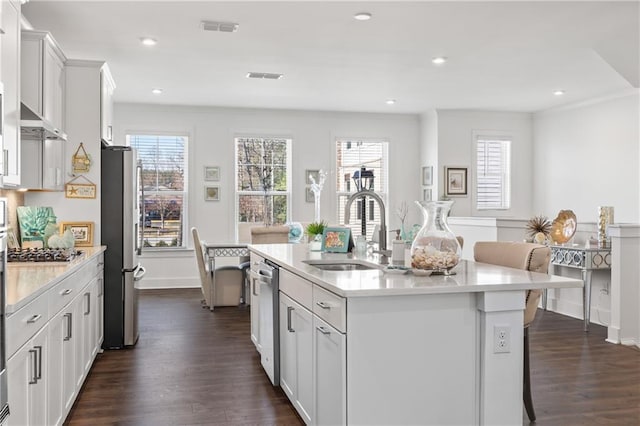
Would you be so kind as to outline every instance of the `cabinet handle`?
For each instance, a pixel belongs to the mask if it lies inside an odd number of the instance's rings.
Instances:
[[[67,318],[67,336],[65,336],[63,340],[65,341],[69,341],[72,337],[72,313],[65,313],[64,316],[65,317]]]
[[[67,289],[60,293],[62,296],[69,295],[71,292],[72,294],[72,289]]]
[[[42,346],[34,346],[34,347],[37,351],[37,358],[38,360],[37,365],[36,380],[42,379]]]
[[[87,305],[87,309],[84,313],[85,316],[90,314],[91,309],[90,308],[90,299],[91,295],[90,292],[87,292],[83,295],[86,297]]]
[[[287,330],[292,333],[296,331],[291,327],[291,313],[294,309],[294,307],[288,306],[287,309]]]
[[[330,307],[326,302],[317,302],[316,304],[323,309],[331,309],[331,305]]]
[[[33,373],[28,383],[31,384],[36,384],[38,379],[37,376],[37,352],[34,348],[29,350],[30,358],[33,353],[33,363],[32,365],[33,369]]]
[[[41,318],[41,315],[40,314],[36,314],[27,320],[28,325],[36,322]]]
[[[255,296],[260,296],[256,293],[255,289],[256,287],[256,279],[254,278],[252,278],[252,294]]]
[[[8,171],[9,153],[8,149],[4,149],[3,152],[3,174],[4,176],[8,176],[9,172]]]
[[[112,125],[108,125],[110,126],[107,126],[107,139],[108,141],[112,141]]]
[[[326,330],[325,328],[321,326],[317,326],[316,329],[322,333],[322,334],[327,335],[331,334],[330,331]]]

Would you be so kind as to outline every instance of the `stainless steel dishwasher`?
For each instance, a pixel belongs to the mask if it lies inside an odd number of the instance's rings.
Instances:
[[[280,380],[279,327],[278,329],[279,311],[279,266],[267,260],[259,262],[256,269],[251,271],[254,286],[259,285],[259,289],[253,292],[259,294],[259,337],[261,349],[261,363],[270,380],[274,386],[279,386]]]

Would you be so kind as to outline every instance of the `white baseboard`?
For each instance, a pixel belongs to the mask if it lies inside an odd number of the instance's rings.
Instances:
[[[583,320],[583,308],[582,304],[564,300],[549,298],[547,302],[547,309],[560,314]],[[607,327],[610,321],[610,311],[592,305],[590,316],[590,323],[593,323]]]
[[[200,288],[201,284],[199,278],[185,278],[173,277],[171,278],[145,278],[140,281],[138,288],[141,289],[159,289],[182,288]]]

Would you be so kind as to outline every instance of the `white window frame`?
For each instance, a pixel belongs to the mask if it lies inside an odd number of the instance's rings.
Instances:
[[[473,133],[472,151],[473,155],[475,175],[473,189],[475,210],[479,212],[496,211],[506,211],[511,209],[511,205],[512,197],[511,193],[512,183],[512,164],[513,138],[511,134],[503,132],[493,131],[478,131]],[[501,205],[479,206],[479,191],[481,178],[483,174],[479,168],[478,161],[478,143],[481,141],[486,141],[507,142],[506,147],[501,147],[502,165],[501,175],[502,201]]]
[[[130,136],[184,137],[186,141],[183,154],[184,158],[183,162],[184,168],[184,187],[183,191],[168,191],[163,194],[167,195],[178,194],[183,194],[182,225],[181,223],[182,243],[180,246],[153,247],[142,247],[142,252],[153,252],[182,251],[190,249],[190,245],[191,239],[189,235],[189,212],[190,196],[189,185],[190,159],[189,154],[192,138],[190,132],[162,131],[127,131],[125,134],[126,145],[131,147],[130,140]]]
[[[349,141],[356,142],[358,141],[383,144],[383,167],[385,177],[382,181],[380,189],[374,191],[382,198],[385,205],[387,225],[389,220],[388,211],[389,200],[388,191],[390,178],[389,167],[390,160],[389,153],[389,140],[384,138],[366,137],[335,137],[333,148],[333,163],[336,170],[336,174],[339,175],[338,170],[338,161],[337,144],[341,141]],[[339,223],[343,223],[344,214],[343,207],[339,199],[343,196],[349,197],[354,192],[338,191],[339,179],[343,179],[343,176],[336,176],[333,191],[335,192],[336,212],[336,218]],[[357,219],[357,215],[352,214],[350,220],[350,224],[342,224],[352,229],[352,233],[355,237],[361,234],[360,220]],[[378,211],[376,219],[372,220],[367,219],[367,237],[369,240],[378,238],[372,234],[373,225],[368,225],[374,223],[380,224],[380,216]],[[351,176],[356,169],[361,167],[355,166],[350,172]],[[375,176],[378,180],[381,176]],[[354,206],[358,204],[355,201]],[[378,205],[373,201],[376,206]],[[352,189],[356,189],[352,186]]]
[[[239,242],[239,200],[241,195],[254,195],[263,196],[265,191],[239,191],[238,188],[238,139],[243,138],[268,139],[283,139],[287,141],[286,170],[287,168],[287,191],[267,191],[268,195],[286,196],[287,202],[286,215],[287,213],[287,221],[291,220],[292,200],[291,196],[292,192],[292,157],[293,137],[289,136],[266,134],[262,134],[258,135],[254,134],[237,134],[233,136],[234,151],[234,155],[233,159],[234,163],[234,185],[233,189],[234,193],[234,217],[233,221],[235,230],[235,239]]]

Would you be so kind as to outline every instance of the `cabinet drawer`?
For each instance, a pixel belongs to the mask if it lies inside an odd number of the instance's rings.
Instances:
[[[286,270],[281,268],[279,278],[279,289],[284,293],[304,307],[312,311],[313,298],[312,283]]]
[[[315,285],[313,287],[313,302],[312,309],[313,313],[324,320],[344,334],[346,331],[346,299],[336,295]]]
[[[7,346],[7,359],[11,356],[39,330],[49,321],[48,300],[46,295],[42,295],[31,302],[11,315],[7,317],[6,324]]]
[[[98,268],[96,259],[94,259],[81,266],[80,269],[64,279],[48,291],[49,312],[53,315],[57,314],[65,305],[73,300],[91,280],[97,273]]]

